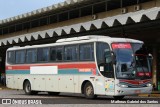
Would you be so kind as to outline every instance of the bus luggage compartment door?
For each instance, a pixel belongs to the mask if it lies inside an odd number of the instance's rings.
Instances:
[[[13,87],[14,85],[14,80],[13,76],[6,76],[6,86],[9,88],[15,88]]]
[[[59,76],[59,88],[60,92],[74,92],[74,80],[73,75],[61,75],[63,76]]]

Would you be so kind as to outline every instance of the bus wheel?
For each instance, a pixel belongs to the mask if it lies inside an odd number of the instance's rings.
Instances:
[[[30,95],[37,94],[39,92],[35,91],[32,91],[31,89],[31,85],[29,81],[26,81],[24,85],[24,88],[25,94]]]
[[[94,95],[94,89],[91,83],[89,82],[87,82],[84,87],[84,94],[86,98],[92,99],[97,97],[98,96]]]
[[[114,99],[119,100],[123,99],[125,97],[123,96],[114,96]]]
[[[55,96],[60,94],[60,92],[48,92],[49,95],[55,95]]]

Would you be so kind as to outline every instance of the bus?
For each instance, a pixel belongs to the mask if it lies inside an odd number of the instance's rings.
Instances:
[[[147,49],[142,41],[132,39],[124,38],[115,38],[107,36],[93,35],[89,35],[87,36],[77,37],[61,39],[56,41],[56,43],[37,45],[20,47],[16,46],[9,48],[6,53],[6,84],[8,88],[16,89],[20,89],[24,90],[25,94],[36,94],[39,92],[47,92],[52,95],[57,95],[61,92],[72,93],[79,93],[83,94],[87,98],[94,98],[101,95],[112,96],[117,99],[121,99],[125,96],[132,95],[137,95],[143,93],[151,93],[152,89],[152,84],[151,61],[150,56]]]

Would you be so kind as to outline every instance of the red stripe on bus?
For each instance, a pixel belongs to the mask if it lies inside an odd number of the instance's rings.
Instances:
[[[120,80],[120,82],[125,82],[131,84],[138,85],[143,84],[149,82],[151,82],[151,80]]]
[[[67,69],[82,68],[96,68],[96,64],[94,63],[84,63],[82,64],[42,64],[36,65],[38,64],[26,65],[16,65],[12,66],[10,65],[6,66],[6,70],[29,70],[31,66],[58,66],[59,69]]]

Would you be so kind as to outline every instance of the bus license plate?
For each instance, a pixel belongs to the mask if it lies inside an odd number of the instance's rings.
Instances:
[[[135,90],[136,95],[137,94],[141,93],[141,91],[139,90]]]

